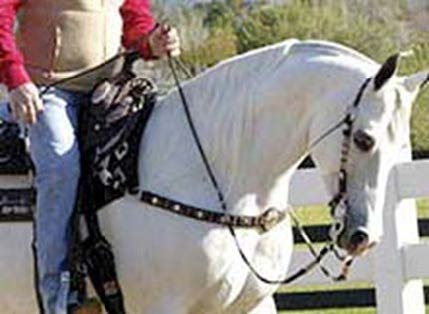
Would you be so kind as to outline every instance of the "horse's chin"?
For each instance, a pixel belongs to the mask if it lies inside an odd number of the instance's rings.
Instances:
[[[338,247],[345,251],[350,256],[356,257],[365,255],[365,254],[379,242],[376,241],[371,241],[369,240],[369,236],[363,237],[361,237],[359,241],[353,241],[352,239],[348,239],[345,235],[345,233],[343,233],[339,238],[339,239],[337,243]]]
[[[375,245],[376,247],[377,242],[372,242],[366,241],[357,245],[350,244],[344,249],[347,251],[348,255],[355,257],[358,257],[366,255]]]

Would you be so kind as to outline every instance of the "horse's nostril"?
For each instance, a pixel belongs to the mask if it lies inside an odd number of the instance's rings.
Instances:
[[[367,233],[359,230],[354,233],[353,234],[350,239],[350,245],[353,247],[357,247],[369,241],[369,237]]]
[[[357,131],[356,131],[353,137],[353,140],[356,146],[362,151],[366,152],[371,151],[375,144],[375,141],[373,137],[364,131],[360,130],[359,130]]]

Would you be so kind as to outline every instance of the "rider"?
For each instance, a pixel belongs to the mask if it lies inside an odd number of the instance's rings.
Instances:
[[[110,65],[88,76],[81,77],[57,86],[40,96],[39,88],[74,75],[97,65],[118,53],[121,45],[127,49],[137,50],[144,59],[155,59],[168,55],[176,55],[180,52],[178,35],[176,29],[156,24],[150,12],[150,0],[113,0],[107,1],[91,0],[1,0],[0,5],[0,82],[8,86],[10,99],[10,110],[14,119],[28,125],[31,144],[31,154],[37,173],[36,183],[37,191],[36,238],[38,269],[38,285],[45,314],[67,314],[67,308],[72,300],[73,293],[69,291],[69,271],[66,260],[70,237],[70,223],[75,201],[79,171],[79,150],[76,138],[76,124],[79,108],[96,82],[114,72],[115,66]],[[18,12],[17,40],[14,37],[14,22]]]

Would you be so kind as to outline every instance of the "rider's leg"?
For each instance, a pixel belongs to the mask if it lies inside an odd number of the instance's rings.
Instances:
[[[79,162],[79,150],[76,135],[78,112],[79,105],[83,99],[83,94],[68,92],[58,89],[52,89],[42,97],[45,108],[43,113],[39,115],[37,123],[30,128],[31,155],[36,169],[37,202],[36,223],[36,238],[37,258],[39,275],[38,280],[38,287],[41,294],[43,306],[46,314],[66,314],[69,294],[69,285],[70,275],[68,270],[67,259],[70,236],[70,223],[73,211],[80,169]]]

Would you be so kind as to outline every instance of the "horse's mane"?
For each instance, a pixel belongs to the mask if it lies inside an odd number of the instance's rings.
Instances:
[[[376,65],[376,62],[363,54],[353,49],[340,44],[327,41],[315,40],[306,40],[308,41],[303,41],[293,46],[291,50],[290,49],[290,54],[299,53],[309,53],[321,55],[342,56],[346,56],[360,61],[367,64],[372,65]]]
[[[357,80],[362,78],[362,72],[367,72],[369,68],[373,68],[376,63],[358,52],[340,45],[321,41],[300,41],[296,39],[291,39],[279,43],[250,51],[221,62],[185,83],[183,87],[193,118],[196,122],[199,133],[210,148],[206,151],[210,159],[215,160],[221,156],[228,156],[229,169],[233,169],[228,175],[231,186],[240,180],[241,162],[246,156],[240,155],[244,147],[254,145],[254,137],[262,108],[276,97],[276,91],[287,94],[288,85],[283,85],[284,80],[293,84],[296,75],[302,75],[305,80],[306,71],[310,72],[309,81],[316,70],[317,75],[323,77],[325,67],[339,68],[339,72],[344,70],[346,80]],[[183,114],[181,106],[177,106],[180,101],[178,90],[174,88],[164,99],[163,103],[169,106],[163,106],[169,113],[165,115],[159,115],[160,119],[166,119],[173,125],[173,117],[178,118],[177,126],[183,122]],[[175,126],[173,134],[164,135],[170,141],[180,143],[182,134]],[[300,113],[300,102],[284,101],[284,105],[289,108],[298,107],[296,111]],[[302,63],[309,59],[310,63],[314,58],[313,67],[309,69],[303,66],[301,71]],[[171,149],[166,158],[177,158],[177,149]],[[284,121],[284,125],[297,125],[294,123]],[[326,60],[319,62],[318,58],[324,56]],[[189,130],[184,128],[184,132],[189,136]],[[293,100],[293,96],[287,95],[289,100]],[[300,90],[295,90],[291,93],[300,93]],[[229,191],[229,187],[225,187],[225,191]],[[349,75],[355,72],[359,75]],[[337,76],[331,75],[336,80]]]
[[[345,77],[349,79],[359,79],[363,76],[372,75],[377,67],[377,63],[359,52],[345,46],[325,41],[302,41],[295,39],[289,39],[282,42],[256,49],[223,61],[193,78],[184,84],[190,103],[205,103],[205,112],[211,107],[214,115],[223,112],[225,119],[231,107],[227,105],[228,110],[219,110],[220,104],[227,104],[238,95],[240,95],[239,101],[235,101],[235,108],[242,107],[243,109],[251,107],[260,102],[260,97],[266,97],[265,92],[261,92],[261,86],[265,86],[270,77],[278,78],[278,72],[285,68],[285,75],[294,75],[295,71],[289,71],[283,66],[290,60],[301,62],[315,58],[326,57],[327,65],[333,68],[335,63],[337,68],[348,73]],[[196,106],[195,111],[199,110],[200,106]]]
[[[332,42],[317,40],[310,40],[302,41],[295,39],[289,39],[282,42],[256,49],[220,62],[216,65],[197,76],[195,79],[216,77],[220,76],[233,81],[241,81],[241,78],[260,77],[270,73],[277,68],[280,63],[284,61],[289,57],[298,55],[309,55],[343,57],[347,57],[358,61],[366,66],[376,66],[376,62],[363,54],[351,48]]]
[[[192,80],[189,82],[198,81],[204,81],[204,79],[213,79],[220,76],[229,80],[229,82],[242,81],[242,78],[246,78],[265,75],[267,73],[277,65],[284,60],[290,48],[300,42],[295,39],[290,39],[285,41],[275,44],[252,50],[247,52],[222,61],[198,75]]]

